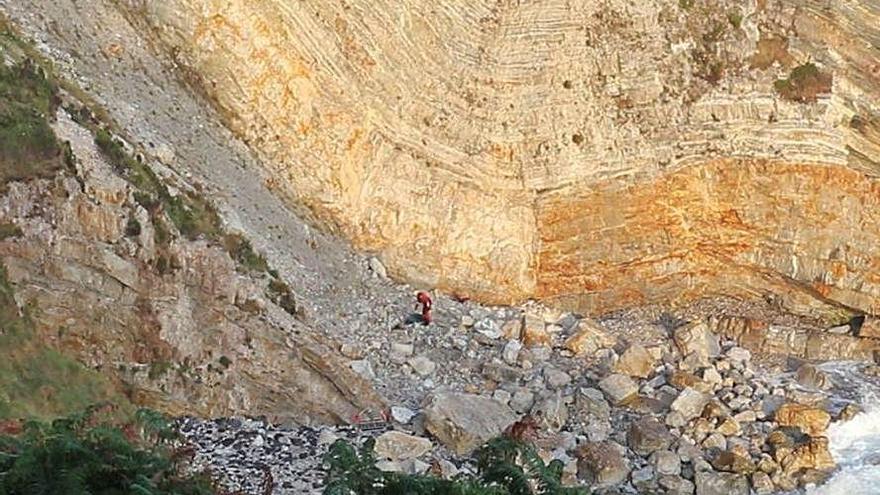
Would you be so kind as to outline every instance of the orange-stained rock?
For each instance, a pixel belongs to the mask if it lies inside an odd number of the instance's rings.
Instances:
[[[599,349],[613,346],[616,341],[601,325],[590,320],[585,319],[580,321],[577,328],[574,333],[565,340],[564,347],[576,355],[582,355],[589,356],[595,353]]]
[[[590,315],[642,303],[688,300],[714,293],[750,297],[776,293],[788,309],[823,317],[835,303],[870,313],[880,308],[880,166],[880,124],[875,103],[880,97],[876,74],[880,56],[865,39],[880,19],[870,0],[821,4],[783,0],[756,9],[740,1],[746,21],[735,27],[728,20],[729,6],[706,1],[687,9],[663,0],[606,5],[594,0],[514,3],[499,9],[495,0],[437,3],[427,0],[322,2],[174,0],[118,3],[187,74],[219,111],[228,126],[263,158],[275,193],[308,210],[316,223],[345,235],[356,247],[379,253],[391,276],[496,303],[536,298]],[[823,83],[804,96],[780,89],[797,64],[808,59],[817,65]]]
[[[793,426],[798,427],[805,433],[811,436],[819,436],[823,434],[827,428],[831,418],[830,414],[821,409],[804,405],[792,403],[788,403],[781,406],[775,413],[775,421],[781,426]]]

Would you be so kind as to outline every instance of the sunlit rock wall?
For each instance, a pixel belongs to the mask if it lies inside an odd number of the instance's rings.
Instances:
[[[131,21],[140,26],[220,112],[229,127],[249,143],[269,167],[271,186],[322,225],[342,233],[360,249],[378,252],[396,277],[494,302],[511,302],[534,296],[592,313],[642,302],[688,299],[711,293],[780,296],[791,308],[808,312],[827,303],[875,313],[879,294],[878,275],[880,120],[880,5],[867,0],[853,1],[552,0],[538,2],[422,0],[174,0],[159,2],[121,1]]]

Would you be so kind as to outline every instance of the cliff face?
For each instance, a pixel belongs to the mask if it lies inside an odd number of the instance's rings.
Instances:
[[[92,132],[59,109],[52,129],[59,140],[69,144],[69,167],[41,177],[16,177],[15,181],[0,183],[0,256],[16,299],[33,329],[32,345],[48,349],[58,349],[113,382],[134,403],[171,413],[215,416],[241,414],[264,415],[276,420],[346,422],[362,408],[381,408],[384,402],[366,381],[354,374],[336,351],[335,345],[296,317],[292,300],[275,297],[287,290],[278,279],[264,273],[269,267],[234,235],[227,235],[218,243],[216,234],[189,239],[185,231],[204,219],[188,216],[196,209],[166,197],[162,206],[155,204],[144,176],[111,162],[95,144]],[[28,373],[39,375],[44,365],[35,361],[31,368],[15,368],[22,383],[33,386]],[[20,345],[4,340],[2,348],[4,359],[15,356]],[[67,390],[30,392],[70,397]],[[176,199],[190,196],[186,189],[173,189]],[[68,402],[88,404],[89,396],[69,398]],[[65,376],[51,376],[53,386],[66,383]],[[4,399],[18,384],[4,383]],[[161,181],[183,186],[172,174]],[[172,220],[172,215],[184,215],[185,221]],[[70,372],[85,373],[70,365]],[[3,327],[0,337],[12,329]],[[230,242],[240,242],[230,251]],[[5,412],[0,399],[0,416]]]
[[[342,232],[360,248],[380,252],[394,275],[500,303],[535,296],[591,312],[639,302],[688,298],[711,292],[746,294],[778,292],[795,308],[808,311],[814,298],[873,313],[880,294],[877,278],[877,177],[880,152],[880,7],[871,2],[771,1],[625,1],[471,2],[374,1],[178,0],[171,2],[122,2],[131,20],[143,26],[220,110],[228,125],[262,155],[271,170],[271,185],[292,203],[305,206],[319,223]]]

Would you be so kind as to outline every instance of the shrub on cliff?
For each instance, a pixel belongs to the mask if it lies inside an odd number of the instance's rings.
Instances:
[[[209,495],[215,492],[207,480],[182,473],[180,462],[183,456],[172,448],[173,433],[162,416],[150,411],[140,411],[134,422],[118,426],[107,418],[107,409],[93,408],[85,412],[47,423],[32,421],[24,424],[21,432],[13,435],[0,435],[0,495],[49,494],[62,494]]]
[[[557,459],[546,465],[530,444],[505,437],[499,437],[489,442],[476,452],[478,474],[474,476],[462,475],[450,480],[428,475],[412,475],[381,471],[375,466],[376,460],[373,452],[374,442],[368,439],[359,450],[344,440],[337,440],[331,447],[324,460],[328,467],[324,495],[586,495],[587,489],[583,487],[563,487],[561,481],[563,465]]]

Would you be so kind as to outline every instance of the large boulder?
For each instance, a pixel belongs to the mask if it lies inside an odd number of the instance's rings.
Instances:
[[[676,345],[683,356],[687,356],[693,354],[705,359],[712,357],[718,357],[721,353],[721,349],[718,338],[709,328],[704,322],[694,322],[678,328],[673,332],[673,339]]]
[[[655,359],[641,344],[631,344],[623,353],[615,364],[613,368],[615,372],[625,374],[633,377],[646,378],[650,376],[654,369]]]
[[[686,387],[671,404],[670,409],[675,412],[679,412],[685,419],[692,419],[701,415],[704,408],[711,400],[711,396],[698,391],[692,388]]]
[[[781,426],[794,426],[799,428],[805,433],[811,436],[818,436],[823,434],[829,425],[831,418],[829,413],[819,408],[793,403],[786,403],[776,410],[774,417],[775,421]]]
[[[442,443],[460,455],[468,454],[483,443],[499,435],[519,418],[508,406],[490,398],[472,394],[449,392],[440,392],[427,397],[424,409],[426,428]]]
[[[574,333],[565,340],[564,347],[574,354],[579,356],[583,355],[588,356],[592,355],[600,349],[610,347],[615,344],[615,339],[602,327],[597,323],[586,319],[580,321],[577,328]]]
[[[646,457],[656,451],[666,449],[672,444],[673,439],[667,428],[657,420],[651,417],[644,417],[635,421],[631,424],[627,434],[627,442],[629,447],[640,456]]]
[[[428,439],[411,435],[398,431],[388,431],[376,438],[375,448],[375,452],[378,457],[388,459],[392,461],[400,461],[417,458],[431,450],[432,446],[432,442]]]
[[[599,387],[606,396],[609,402],[613,405],[621,405],[631,401],[638,395],[638,385],[631,379],[627,376],[622,374],[612,374],[599,381]]]
[[[614,442],[608,441],[604,442],[588,442],[577,450],[578,464],[578,477],[597,487],[606,487],[618,484],[626,480],[630,471],[629,464],[624,456],[622,447]]]

